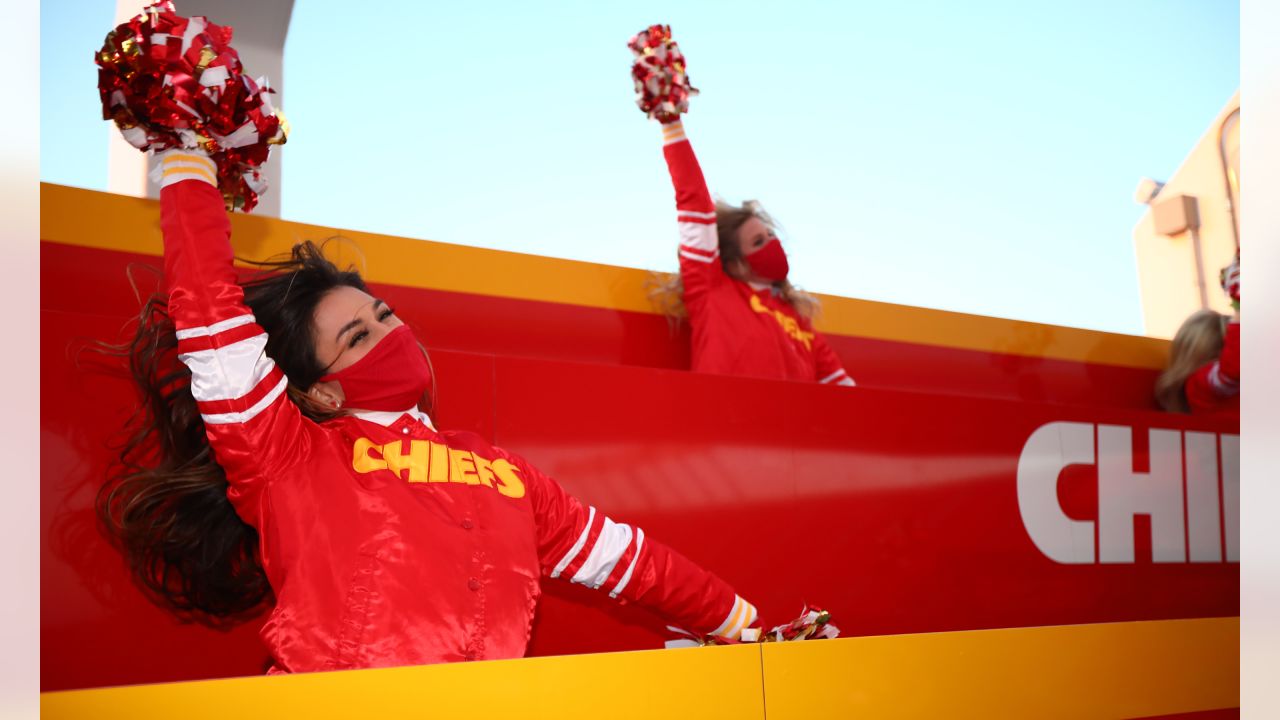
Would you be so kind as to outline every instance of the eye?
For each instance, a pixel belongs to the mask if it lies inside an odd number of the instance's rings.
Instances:
[[[395,314],[395,309],[388,306],[386,306],[378,316],[379,321],[384,321],[386,320]]]
[[[353,348],[358,344],[368,337],[368,330],[361,330],[353,334],[349,342],[349,348]]]

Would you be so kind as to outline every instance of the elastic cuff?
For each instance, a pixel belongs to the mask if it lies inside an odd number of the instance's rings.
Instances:
[[[197,180],[217,187],[217,168],[212,159],[203,151],[192,149],[173,149],[155,155],[155,163],[150,175],[151,181],[159,184],[161,188],[187,180]]]
[[[686,139],[682,123],[679,119],[662,125],[663,137],[663,142],[664,146],[685,140]]]
[[[737,640],[743,628],[750,626],[755,622],[758,616],[756,608],[739,596],[735,595],[735,601],[727,616],[720,626],[709,634]]]

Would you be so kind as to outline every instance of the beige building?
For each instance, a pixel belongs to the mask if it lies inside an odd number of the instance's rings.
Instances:
[[[1229,315],[1233,311],[1219,284],[1219,270],[1231,261],[1238,247],[1240,95],[1237,91],[1175,172],[1163,185],[1148,179],[1139,184],[1136,199],[1149,206],[1133,232],[1146,335],[1170,339],[1187,316],[1205,306]]]

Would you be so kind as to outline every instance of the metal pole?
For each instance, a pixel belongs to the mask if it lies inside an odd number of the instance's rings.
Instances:
[[[1189,232],[1191,237],[1195,262],[1198,288],[1201,306],[1202,310],[1209,307],[1200,236],[1198,226],[1191,226]]]
[[[1240,109],[1236,108],[1221,124],[1218,131],[1218,147],[1224,175],[1229,213],[1231,220],[1236,247],[1239,248],[1239,233],[1235,192],[1231,178],[1231,171],[1225,145],[1227,128],[1233,121],[1238,124],[1240,116]]]

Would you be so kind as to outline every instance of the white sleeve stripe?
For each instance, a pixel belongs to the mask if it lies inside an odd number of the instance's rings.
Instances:
[[[201,416],[206,424],[224,424],[243,423],[247,422],[267,408],[287,388],[288,378],[282,377],[275,387],[263,398],[248,409],[242,412],[217,414],[202,414]]]
[[[835,383],[836,385],[841,386],[856,386],[856,382],[850,377],[846,377]]]
[[[611,518],[605,517],[602,528],[586,560],[570,581],[597,589],[605,582],[613,571],[617,563],[631,544],[633,537],[631,525],[612,522]]]
[[[182,329],[175,332],[178,340],[211,335],[215,335],[221,332],[254,322],[257,318],[252,314],[247,314],[220,321],[207,326],[202,326]]]
[[[717,258],[713,257],[707,257],[694,254],[683,250],[678,254],[683,257],[705,263],[711,263]]]
[[[842,368],[819,381],[824,384],[831,382],[835,380],[841,376],[846,374],[845,370]]]
[[[191,391],[196,400],[202,402],[238,399],[250,393],[274,369],[275,364],[265,353],[267,338],[265,333],[220,348],[181,353],[178,358],[192,371]]]
[[[616,598],[623,590],[627,586],[635,568],[643,547],[644,537],[644,533],[642,528],[637,527],[635,548],[632,557],[627,569],[613,589],[609,593],[611,598]]]
[[[1239,384],[1222,375],[1219,362],[1215,360],[1208,374],[1208,378],[1210,383],[1217,392],[1222,395],[1233,395],[1238,393],[1239,389]]]
[[[679,249],[707,257],[713,257],[717,256],[719,252],[718,249],[713,249],[709,250],[683,244],[681,244]]]
[[[688,222],[680,222],[677,224],[680,240],[680,245],[706,252],[718,252],[719,243],[716,229],[714,225]]]
[[[681,209],[677,209],[678,215],[681,215],[699,218],[710,219],[716,219],[716,212],[699,212]]]
[[[552,578],[558,578],[563,571],[578,554],[584,545],[593,525],[596,511],[594,506],[589,506],[589,515],[587,521],[575,543],[557,564],[550,576]]]

